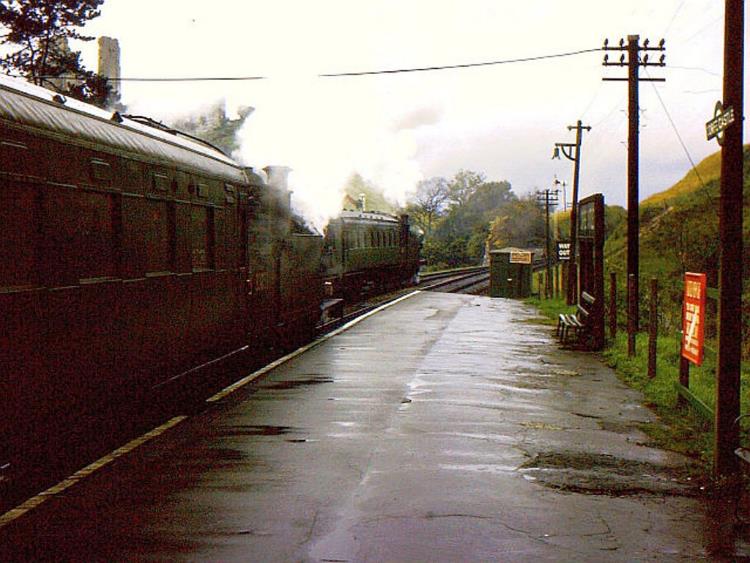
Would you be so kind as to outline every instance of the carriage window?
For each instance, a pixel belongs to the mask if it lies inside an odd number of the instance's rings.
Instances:
[[[153,191],[166,192],[169,188],[169,179],[167,175],[163,173],[153,172],[152,175],[152,187]]]

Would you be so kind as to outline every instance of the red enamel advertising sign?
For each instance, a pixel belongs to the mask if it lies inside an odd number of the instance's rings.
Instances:
[[[683,324],[682,329],[683,333],[681,351],[682,357],[697,365],[702,365],[704,350],[704,334],[706,299],[706,274],[686,273],[685,280],[683,306]]]

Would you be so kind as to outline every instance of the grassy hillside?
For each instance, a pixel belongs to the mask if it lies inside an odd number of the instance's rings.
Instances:
[[[675,185],[643,202],[640,209],[640,289],[641,319],[647,319],[649,279],[653,277],[658,278],[660,289],[660,328],[671,335],[680,328],[683,275],[686,271],[707,273],[709,287],[716,287],[718,283],[719,249],[718,238],[718,217],[720,166],[720,153],[708,157],[697,166],[703,184],[693,170]],[[622,222],[610,232],[605,247],[606,270],[618,273],[618,292],[621,302],[618,308],[623,314],[621,321],[625,323],[624,310],[626,255],[626,224]],[[746,146],[744,155],[745,185],[743,240],[750,240],[750,208],[748,201],[750,194],[750,146]],[[744,274],[743,315],[750,313],[750,260],[746,251],[744,258]],[[710,338],[715,331],[716,306],[709,299],[708,310],[707,334]],[[750,356],[750,328],[746,325],[743,331],[743,347],[746,356]]]
[[[695,170],[691,169],[685,176],[673,186],[666,190],[653,195],[641,202],[641,207],[646,207],[655,205],[659,205],[674,199],[679,196],[698,190],[702,187],[701,179],[705,183],[720,179],[721,155],[720,151],[707,157],[697,165]]]

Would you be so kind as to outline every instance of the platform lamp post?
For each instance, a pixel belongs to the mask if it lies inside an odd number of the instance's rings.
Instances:
[[[576,139],[575,143],[555,143],[552,159],[560,159],[560,152],[569,160],[574,162],[573,186],[572,201],[570,217],[570,258],[568,262],[568,278],[567,297],[566,301],[569,306],[577,302],[577,250],[576,246],[577,238],[577,207],[579,188],[580,162],[580,154],[582,135],[582,130],[591,131],[591,126],[582,126],[582,121],[578,120],[576,126],[568,126],[568,130],[576,130]]]

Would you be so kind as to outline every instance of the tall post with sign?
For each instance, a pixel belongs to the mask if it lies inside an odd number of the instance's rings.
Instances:
[[[582,132],[591,130],[591,127],[582,125],[582,121],[578,120],[576,126],[568,126],[568,130],[576,130],[576,139],[575,143],[555,143],[555,147],[553,155],[553,159],[558,158],[561,151],[566,158],[574,162],[573,186],[572,203],[570,217],[570,229],[571,251],[568,268],[567,304],[570,305],[576,303],[575,298],[578,284],[577,277],[577,253],[576,237],[578,227],[577,208],[579,192],[579,185]]]
[[[717,394],[715,432],[714,469],[717,474],[727,476],[737,472],[737,459],[734,453],[739,444],[740,385],[741,341],[742,322],[741,307],[743,248],[743,135],[744,15],[744,0],[725,0],[724,75],[723,84],[724,97],[721,114],[731,111],[731,124],[727,114],[721,140],[722,150],[719,214],[720,245],[718,358],[717,363]]]

